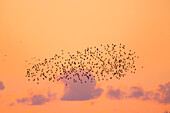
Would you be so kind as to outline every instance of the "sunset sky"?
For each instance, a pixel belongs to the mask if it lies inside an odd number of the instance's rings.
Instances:
[[[84,113],[170,113],[170,27],[170,0],[84,0],[4,0],[0,0],[0,113]],[[38,85],[32,81],[28,82],[25,76],[26,74],[25,60],[32,62],[31,58],[35,57],[41,59],[53,57],[55,53],[61,53],[61,49],[75,54],[77,50],[83,50],[87,47],[92,46],[98,46],[101,44],[125,44],[127,49],[134,50],[139,57],[136,63],[137,69],[135,74],[128,73],[122,80],[113,79],[107,82],[105,81],[100,82],[96,81],[90,88],[82,85],[77,86],[73,83],[68,90],[65,86],[63,82],[56,82],[52,83],[47,81],[43,81]],[[74,99],[78,97],[79,99]]]

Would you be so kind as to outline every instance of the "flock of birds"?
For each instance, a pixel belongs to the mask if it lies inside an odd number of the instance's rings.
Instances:
[[[120,78],[125,76],[127,71],[128,72],[135,73],[136,69],[135,62],[136,58],[140,58],[134,54],[136,53],[130,50],[126,51],[125,45],[120,44],[120,45],[111,44],[103,45],[102,44],[98,47],[88,47],[82,51],[77,51],[76,54],[72,54],[69,52],[65,53],[63,49],[61,55],[55,54],[53,58],[47,59],[42,59],[44,60],[34,58],[32,58],[39,62],[37,63],[29,63],[29,68],[27,68],[26,76],[28,79],[28,81],[33,81],[37,82],[38,85],[41,80],[49,79],[47,80],[54,82],[56,79],[56,81],[65,80],[72,80],[74,83],[79,82],[84,83],[93,82],[94,80],[101,81],[107,81],[114,78],[120,79]],[[67,85],[67,83],[64,84]]]

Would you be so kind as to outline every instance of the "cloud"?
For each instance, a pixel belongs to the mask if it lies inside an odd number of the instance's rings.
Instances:
[[[154,100],[158,101],[160,103],[166,104],[170,104],[170,82],[166,83],[164,84],[166,85],[161,85],[163,84],[159,85],[159,88],[157,89],[157,93],[155,93],[154,98]]]
[[[69,74],[69,77],[71,77],[75,79],[77,79],[77,80],[77,82],[74,82],[74,80],[68,80],[64,79],[61,81],[65,84],[67,84],[64,89],[64,93],[62,97],[61,96],[61,100],[66,101],[83,101],[92,99],[96,99],[97,98],[102,94],[103,90],[102,88],[95,88],[96,84],[96,80],[91,81],[87,76],[83,76],[83,72],[84,73],[88,72],[85,70],[84,71],[76,70],[76,74],[77,72],[80,76],[76,78],[75,73],[73,72]],[[91,76],[92,79],[94,76],[93,74],[89,73]],[[79,81],[78,78],[79,79],[80,79]],[[80,80],[81,80],[82,80],[81,82]],[[86,80],[86,84],[85,82]]]
[[[163,84],[165,85],[160,84],[162,85],[158,85],[158,88],[155,93],[155,91],[146,91],[141,88],[142,87],[134,86],[129,89],[131,90],[129,90],[125,92],[124,92],[119,89],[115,89],[115,90],[111,88],[109,88],[108,93],[107,91],[106,97],[110,99],[123,99],[123,97],[127,97],[129,99],[133,98],[135,99],[139,99],[144,101],[149,100],[156,101],[162,104],[170,104],[170,82],[167,83]]]
[[[48,91],[48,95],[46,98],[45,96],[41,94],[37,95],[33,95],[31,99],[31,105],[40,105],[45,104],[45,103],[56,99],[56,93],[52,94]]]
[[[32,98],[32,104],[30,105],[40,105],[44,104],[50,100],[42,95],[34,95]]]
[[[14,103],[10,103],[9,106],[14,106],[16,104]]]
[[[23,103],[29,105],[42,105],[46,103],[47,102],[49,102],[56,99],[55,96],[56,98],[56,93],[52,94],[49,92],[48,91],[48,96],[47,97],[41,94],[32,95],[31,97],[21,98],[22,99],[17,99],[17,103]]]
[[[24,103],[30,100],[28,99],[30,98],[20,98],[22,99],[17,99],[17,102],[20,103]]]
[[[4,90],[5,88],[5,87],[2,81],[0,81],[0,90]]]
[[[152,97],[154,93],[151,91],[147,91],[143,93],[145,94],[144,95],[142,99],[142,100],[146,101],[144,100],[152,100]]]
[[[91,102],[91,105],[94,105],[95,103],[96,102]]]
[[[122,99],[124,93],[119,89],[113,90],[115,89],[109,88],[108,93],[107,91],[106,97],[110,99],[120,99],[118,100]]]
[[[132,92],[131,93],[128,97],[129,98],[139,98],[143,96],[144,96],[144,92],[142,88],[134,86],[132,87],[131,88]]]
[[[119,99],[119,100],[124,98],[125,96],[127,100],[128,99],[132,99],[130,98],[145,100],[151,100],[153,96],[153,92],[151,91],[145,91],[140,87],[136,86],[133,86],[129,88],[131,89],[125,92],[123,91],[120,90],[122,89],[116,89],[114,90],[113,88],[109,88],[108,93],[107,91],[106,97],[110,99]]]
[[[169,113],[167,110],[162,113]]]

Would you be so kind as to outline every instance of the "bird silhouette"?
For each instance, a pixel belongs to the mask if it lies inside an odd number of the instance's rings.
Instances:
[[[114,44],[108,44],[104,45],[102,44],[98,47],[96,46],[92,47],[88,47],[86,48],[82,51],[77,51],[76,54],[71,54],[70,52],[66,52],[66,54],[64,50],[61,50],[61,55],[57,54],[54,55],[54,57],[47,59],[48,58],[42,59],[36,59],[36,56],[31,59],[36,61],[32,63],[28,63],[29,68],[27,68],[26,75],[25,77],[27,77],[29,82],[32,78],[32,81],[37,82],[37,84],[39,84],[41,80],[40,79],[41,77],[43,81],[44,80],[48,79],[48,81],[53,81],[51,82],[63,80],[73,81],[73,83],[75,83],[79,80],[82,84],[84,83],[88,83],[88,81],[93,82],[93,80],[101,81],[108,81],[109,79],[113,79],[113,76],[114,77],[119,80],[126,75],[127,72],[135,73],[136,69],[135,62],[138,57],[140,56],[136,56],[136,52],[132,52],[132,50],[126,50],[125,45],[120,44],[117,46]],[[91,76],[91,72],[95,74],[95,76]],[[69,84],[65,84],[66,86]]]

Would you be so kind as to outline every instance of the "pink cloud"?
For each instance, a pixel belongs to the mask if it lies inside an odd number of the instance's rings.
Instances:
[[[5,88],[5,87],[2,81],[0,81],[0,90],[4,90]]]
[[[95,88],[96,84],[96,80],[94,78],[93,80],[94,76],[91,72],[89,72],[86,70],[76,70],[70,73],[67,72],[68,78],[73,78],[71,79],[64,79],[61,81],[65,84],[67,84],[64,89],[64,94],[61,99],[61,100],[66,101],[83,101],[97,98],[102,94],[103,90],[102,88]],[[61,76],[64,76],[64,74],[63,72]]]
[[[140,87],[136,86],[131,87],[129,91],[125,92],[124,93],[121,89],[117,89],[109,88],[107,92],[106,97],[110,99],[123,99],[123,97],[127,97],[129,99],[131,98],[143,100],[143,101],[150,100],[156,101],[161,104],[170,104],[170,82],[167,83],[166,82],[163,86],[162,84],[158,86],[159,88],[155,91],[157,92],[151,91],[146,91]]]
[[[52,94],[49,92],[48,91],[48,96],[45,96],[41,94],[32,95],[31,97],[26,97],[18,99],[17,98],[17,103],[23,103],[29,105],[42,105],[46,103],[56,99],[55,96],[56,98],[56,93]]]
[[[111,87],[110,87],[106,95],[107,98],[112,99],[118,99],[119,100],[123,98],[123,92],[119,89],[115,89],[115,90]]]

